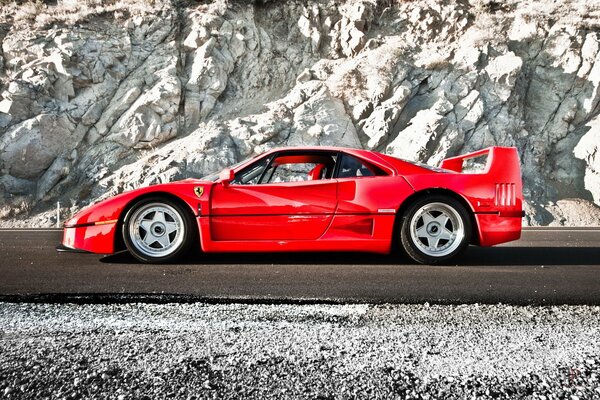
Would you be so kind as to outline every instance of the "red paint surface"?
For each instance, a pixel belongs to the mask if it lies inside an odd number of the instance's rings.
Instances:
[[[389,175],[332,179],[316,179],[307,181],[256,185],[223,185],[219,182],[208,182],[193,179],[143,188],[119,195],[82,210],[65,224],[63,245],[106,255],[117,251],[116,245],[121,234],[119,227],[128,209],[143,196],[169,196],[185,204],[197,218],[200,231],[200,246],[204,252],[337,251],[361,251],[388,253],[391,249],[396,214],[403,204],[421,193],[436,189],[451,192],[463,200],[475,221],[474,234],[480,245],[487,246],[518,239],[521,231],[522,187],[518,154],[515,148],[496,147],[443,161],[442,166],[448,170],[436,171],[382,154],[364,150],[318,147],[312,148],[275,149],[235,168],[236,173],[257,160],[283,151],[286,162],[321,161],[318,155],[301,156],[293,153],[299,150],[324,151],[349,154],[384,171]],[[487,165],[481,173],[461,173],[465,159],[488,154]],[[194,194],[194,187],[203,186],[204,192],[200,198]],[[105,225],[92,224],[112,220],[119,222]]]

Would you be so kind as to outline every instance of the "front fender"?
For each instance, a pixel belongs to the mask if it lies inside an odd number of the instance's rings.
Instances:
[[[103,254],[111,254],[115,252],[115,237],[117,228],[117,224],[121,215],[128,204],[140,195],[137,191],[131,191],[105,200],[83,209],[65,223],[64,228],[62,245],[67,248],[72,249],[83,250],[94,253]]]
[[[107,224],[116,223],[126,205],[139,196],[138,190],[124,193],[108,199],[99,202],[83,209],[76,214],[64,224],[64,228],[70,228],[93,225]]]
[[[118,226],[128,208],[141,198],[150,195],[162,195],[177,199],[189,207],[194,216],[197,216],[202,208],[208,209],[208,201],[212,182],[190,181],[183,181],[168,184],[151,186],[127,192],[105,200],[83,209],[65,223],[62,244],[67,248],[87,251],[100,254],[114,254]],[[198,192],[193,189],[198,187],[204,187],[203,193],[198,197]]]

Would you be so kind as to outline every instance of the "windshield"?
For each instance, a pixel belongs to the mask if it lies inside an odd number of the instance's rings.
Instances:
[[[219,175],[221,171],[217,171],[205,176],[199,179],[202,179],[200,180],[210,181],[214,182],[218,180],[219,176]],[[231,166],[227,167],[227,169],[234,169],[240,165],[244,164],[245,163],[255,157],[248,157],[242,161],[235,164]]]

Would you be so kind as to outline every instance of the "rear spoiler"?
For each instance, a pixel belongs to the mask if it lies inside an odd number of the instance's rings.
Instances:
[[[489,174],[497,174],[507,179],[515,181],[521,181],[520,164],[517,148],[513,147],[491,147],[474,152],[450,158],[444,159],[441,164],[441,168],[459,173],[463,173],[464,161],[467,160],[487,155],[487,159],[485,169],[480,173]]]
[[[449,158],[442,161],[441,167],[459,173],[463,173],[464,161],[470,159],[487,155],[486,165],[483,171],[476,173],[485,176],[484,180],[495,187],[494,201],[494,205],[500,211],[500,215],[523,217],[522,210],[522,183],[518,150],[514,147],[490,147],[482,150],[456,157]]]

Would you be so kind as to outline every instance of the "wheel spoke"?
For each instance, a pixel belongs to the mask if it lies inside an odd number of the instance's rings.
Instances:
[[[426,212],[422,215],[422,219],[425,226],[426,225],[434,221],[436,219],[429,213],[431,212]]]
[[[140,227],[142,227],[145,231],[149,233],[150,231],[150,227],[152,223],[152,221],[150,220],[142,220],[140,223]]]
[[[443,229],[439,236],[440,239],[451,240],[453,235],[453,232],[452,232],[447,229]]]
[[[149,246],[153,244],[153,243],[157,241],[157,238],[152,234],[150,230],[148,230],[145,237],[144,236],[143,242],[147,244]]]
[[[428,238],[429,236],[427,232],[426,226],[424,225],[422,226],[416,230],[416,232],[418,237],[423,237]]]
[[[433,219],[440,224],[440,226],[445,228],[445,227],[447,223],[450,218],[445,214],[441,213],[437,218]]]
[[[165,219],[164,211],[161,210],[157,210],[152,221],[155,222],[160,222],[164,223],[166,222]]]
[[[166,235],[168,235],[173,232],[176,232],[178,229],[178,227],[176,223],[174,222],[166,222],[165,225],[166,231]]]
[[[157,242],[161,245],[163,249],[168,247],[170,244],[171,243],[168,235],[166,234],[165,234],[158,238],[157,237]]]
[[[440,238],[439,236],[437,237],[433,237],[429,239],[428,239],[430,247],[432,247],[435,251],[436,249],[437,251],[440,239]]]

